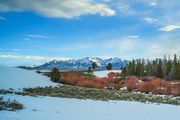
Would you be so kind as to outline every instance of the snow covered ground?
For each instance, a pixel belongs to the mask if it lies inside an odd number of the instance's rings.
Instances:
[[[15,89],[15,90],[29,87],[46,86],[51,86],[49,85],[53,86],[56,85],[56,84],[50,81],[48,77],[41,75],[38,74],[34,71],[25,70],[17,68],[10,67],[0,66],[0,89],[7,89],[11,88]]]
[[[153,104],[145,104],[136,102],[120,101],[107,101],[109,102],[103,101],[86,100],[72,99],[65,98],[47,97],[39,97],[23,96],[11,94],[4,95],[0,95],[7,99],[15,99],[24,105],[25,109],[14,112],[10,111],[0,111],[0,120],[179,120],[180,106],[160,104],[161,105]],[[51,82],[50,82],[49,78],[43,76],[38,74],[33,71],[21,70],[21,69],[6,67],[0,67],[0,89],[7,89],[12,88],[16,89],[20,88],[40,86],[57,85]],[[117,71],[98,71],[94,73],[100,77],[106,76],[110,72],[119,72]]]
[[[20,102],[24,104],[25,108],[25,109],[18,111],[14,112],[4,111],[0,111],[0,119],[3,120],[179,120],[180,108],[180,106],[167,105],[145,104],[136,102],[118,101],[108,101],[110,102],[102,101],[85,100],[73,99],[60,98],[52,97],[34,97],[26,96],[8,95],[4,95],[5,99],[10,98],[16,99]]]
[[[95,75],[98,77],[107,77],[107,74],[111,72],[116,72],[121,73],[121,70],[103,70],[101,71],[95,71],[94,74]]]

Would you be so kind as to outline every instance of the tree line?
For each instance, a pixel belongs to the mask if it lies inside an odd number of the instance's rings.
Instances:
[[[180,58],[177,58],[177,56],[175,53],[173,60],[172,58],[171,60],[169,55],[167,59],[167,57],[165,54],[164,58],[157,58],[154,60],[145,60],[144,58],[142,59],[134,59],[131,61],[129,61],[129,63],[126,67],[122,68],[122,73],[123,77],[130,75],[134,75],[139,77],[146,76],[154,76],[168,80],[180,80]]]

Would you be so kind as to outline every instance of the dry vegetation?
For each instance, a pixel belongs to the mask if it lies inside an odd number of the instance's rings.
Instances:
[[[47,87],[41,88],[43,87],[33,88],[26,88],[23,93],[15,93],[21,95],[41,96],[46,96],[70,98],[86,99],[101,100],[106,100],[104,101],[113,100],[119,100],[134,101],[146,103],[148,102],[155,103],[162,103],[167,104],[180,105],[180,99],[179,97],[167,96],[162,96],[149,94],[145,94],[136,92],[130,92],[126,90],[115,90],[103,89],[89,88],[74,86],[66,85],[62,85],[64,86],[52,87]]]
[[[117,73],[112,72],[107,75],[109,77],[104,77],[100,78],[95,76],[92,76],[90,77],[84,74],[75,72],[66,72],[61,74],[61,79],[58,81],[61,83],[70,85],[83,87],[92,88],[104,89],[105,88],[118,90],[122,88],[124,88],[128,90],[129,91],[137,91],[148,94],[150,93],[155,94],[171,95],[176,96],[180,96],[180,83],[178,82],[172,82],[165,80],[152,76],[148,76],[139,78],[135,76],[127,76],[126,78],[122,78],[118,76],[120,75]]]
[[[3,97],[0,97],[0,110],[5,110],[14,111],[18,110],[23,109],[23,105],[17,101],[15,100],[11,100],[7,99],[9,100],[4,100]]]

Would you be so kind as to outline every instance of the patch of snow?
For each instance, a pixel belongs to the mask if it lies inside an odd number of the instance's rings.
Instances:
[[[72,99],[63,98],[49,97],[34,97],[28,96],[8,95],[4,95],[5,100],[6,99],[15,99],[21,103],[26,107],[22,110],[14,112],[8,111],[0,111],[0,119],[3,120],[50,120],[48,119],[55,120],[179,120],[180,108],[180,106],[171,105],[159,104],[160,105],[154,104],[146,104],[137,102],[121,101],[107,101],[109,102],[103,101],[86,100]]]
[[[107,77],[107,74],[111,72],[114,72],[121,73],[121,70],[102,70],[100,71],[94,71],[94,75],[96,75],[98,77]]]
[[[116,57],[112,58],[110,58],[106,60],[106,64],[111,63],[115,63],[122,62],[122,60],[120,58]]]
[[[34,71],[26,70],[23,69],[10,67],[0,66],[0,89],[7,89],[11,88],[16,90],[24,88],[32,87],[36,87],[41,86],[41,87],[48,86],[53,86],[57,85],[57,84],[50,81],[48,77],[44,76],[39,74]]]

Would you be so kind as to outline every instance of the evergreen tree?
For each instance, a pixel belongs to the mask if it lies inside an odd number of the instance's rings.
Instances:
[[[113,64],[109,63],[108,64],[106,67],[107,70],[112,70],[112,65]]]
[[[178,60],[176,71],[176,75],[174,76],[176,76],[176,80],[180,80],[180,61]]]
[[[178,56],[174,55],[174,59],[173,59],[171,71],[169,73],[169,79],[172,79],[170,80],[174,79],[173,80],[176,79],[177,69],[177,57]]]
[[[152,74],[150,75],[157,76],[157,59],[155,60],[153,60],[152,67]]]
[[[122,73],[123,77],[127,76],[128,75],[135,75],[139,77],[144,76],[154,76],[165,79],[170,80],[180,80],[180,57],[178,60],[176,55],[174,55],[174,59],[172,60],[171,60],[169,55],[168,60],[165,55],[163,59],[157,59],[150,61],[149,59],[145,64],[145,60],[144,59],[140,59],[129,61],[128,65],[122,69]]]
[[[137,62],[136,72],[136,76],[140,77],[141,75],[141,59],[138,59]]]
[[[53,68],[50,73],[50,80],[54,82],[58,82],[59,81],[61,76],[60,77],[60,73],[58,69],[57,68]]]
[[[172,62],[170,58],[170,56],[168,56],[168,60],[166,66],[167,69],[166,74],[166,79],[170,80],[171,78],[171,77],[170,73],[172,68]]]
[[[127,67],[124,67],[122,70],[122,76],[124,79],[127,75]]]
[[[94,71],[97,67],[98,66],[96,62],[92,62],[92,68]]]
[[[136,71],[136,64],[134,58],[132,61],[132,75],[135,75]]]
[[[159,62],[157,66],[157,77],[162,78],[163,78],[163,74],[162,65],[162,60],[160,59],[157,61]]]
[[[167,59],[165,54],[163,60],[162,64],[162,68],[163,78],[167,79]]]
[[[145,71],[144,75],[146,76],[150,76],[151,74],[151,64],[148,58],[147,63],[147,65],[145,65]]]
[[[144,76],[144,71],[145,71],[144,67],[145,69],[145,62],[143,58],[140,62],[140,76]]]
[[[177,80],[179,77],[179,66],[177,56],[175,53],[174,58],[173,64],[175,71],[174,72],[173,79]]]
[[[133,75],[132,66],[132,62],[130,61],[127,67],[127,75]]]

